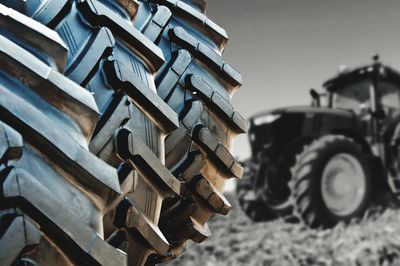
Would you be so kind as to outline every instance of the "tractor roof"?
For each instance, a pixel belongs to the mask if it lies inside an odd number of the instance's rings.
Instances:
[[[342,87],[355,82],[365,80],[371,78],[374,74],[374,69],[378,69],[378,73],[380,78],[391,82],[400,86],[400,72],[397,71],[390,67],[382,65],[379,63],[375,63],[375,64],[364,66],[342,73],[331,79],[330,79],[323,84],[323,87],[328,91],[334,91]]]

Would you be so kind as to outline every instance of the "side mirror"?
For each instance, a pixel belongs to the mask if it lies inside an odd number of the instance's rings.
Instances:
[[[315,89],[310,89],[310,94],[313,100],[312,106],[320,107],[321,106],[320,95]]]

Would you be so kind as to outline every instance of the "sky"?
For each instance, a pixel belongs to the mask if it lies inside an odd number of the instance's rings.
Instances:
[[[379,52],[382,62],[400,70],[400,0],[394,0],[244,0],[208,0],[207,16],[226,30],[230,39],[224,54],[224,59],[242,73],[244,84],[232,101],[238,111],[247,118],[257,112],[283,106],[302,105],[310,105],[309,88],[321,89],[322,82],[336,75],[339,65],[355,67],[372,62],[371,56]],[[234,152],[237,157],[244,159],[251,155],[246,134],[236,138]]]

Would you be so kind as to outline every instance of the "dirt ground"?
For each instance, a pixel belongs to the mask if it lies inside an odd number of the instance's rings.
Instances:
[[[352,266],[369,265],[400,265],[400,211],[391,209],[381,214],[347,225],[340,224],[331,230],[310,230],[299,224],[287,224],[280,220],[264,223],[255,223],[250,221],[238,207],[235,197],[231,195],[229,199],[233,206],[233,210],[225,217],[215,217],[210,223],[210,227],[213,233],[211,237],[200,245],[191,243],[187,246],[187,250],[183,256],[175,261],[166,265],[184,266],[255,265],[274,265],[278,266],[293,265],[321,265],[335,266],[348,265]]]

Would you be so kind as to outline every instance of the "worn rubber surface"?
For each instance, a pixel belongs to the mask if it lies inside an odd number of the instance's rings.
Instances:
[[[241,175],[241,168],[229,152],[234,135],[245,130],[246,122],[230,105],[229,98],[239,85],[240,75],[220,58],[206,49],[216,50],[219,56],[226,42],[222,30],[199,13],[205,8],[202,1],[194,1],[185,6],[182,24],[212,34],[212,40],[195,50],[166,51],[160,41],[171,33],[171,13],[180,18],[181,8],[177,5],[161,6],[156,3],[130,1],[51,0],[47,1],[2,1],[17,11],[1,6],[1,78],[1,120],[0,157],[2,182],[0,246],[0,260],[8,262],[35,263],[46,265],[59,264],[143,265],[171,259],[179,255],[188,239],[200,242],[210,234],[206,221],[215,213],[226,213],[230,206],[222,194],[224,182],[228,177]],[[168,93],[176,91],[179,96],[167,95],[170,100],[166,100],[164,85],[179,68],[181,82],[185,82],[183,89],[175,83]],[[202,72],[184,70],[190,64],[198,67]],[[185,61],[191,53],[196,56],[185,67]],[[11,241],[21,231],[27,232]],[[15,246],[12,253],[5,246]]]
[[[353,218],[361,216],[369,205],[371,199],[370,195],[372,190],[371,183],[372,178],[371,174],[373,173],[368,159],[363,152],[360,146],[351,139],[347,137],[339,135],[328,135],[316,140],[312,143],[304,148],[303,152],[297,157],[296,163],[292,169],[292,180],[290,181],[291,195],[291,201],[293,205],[295,215],[305,224],[313,228],[321,227],[326,228],[332,227],[341,221],[346,222]],[[331,212],[324,203],[321,192],[321,180],[323,171],[326,164],[332,157],[339,153],[346,153],[351,155],[359,161],[364,171],[367,184],[365,196],[357,209],[351,214],[344,216],[338,216]]]

